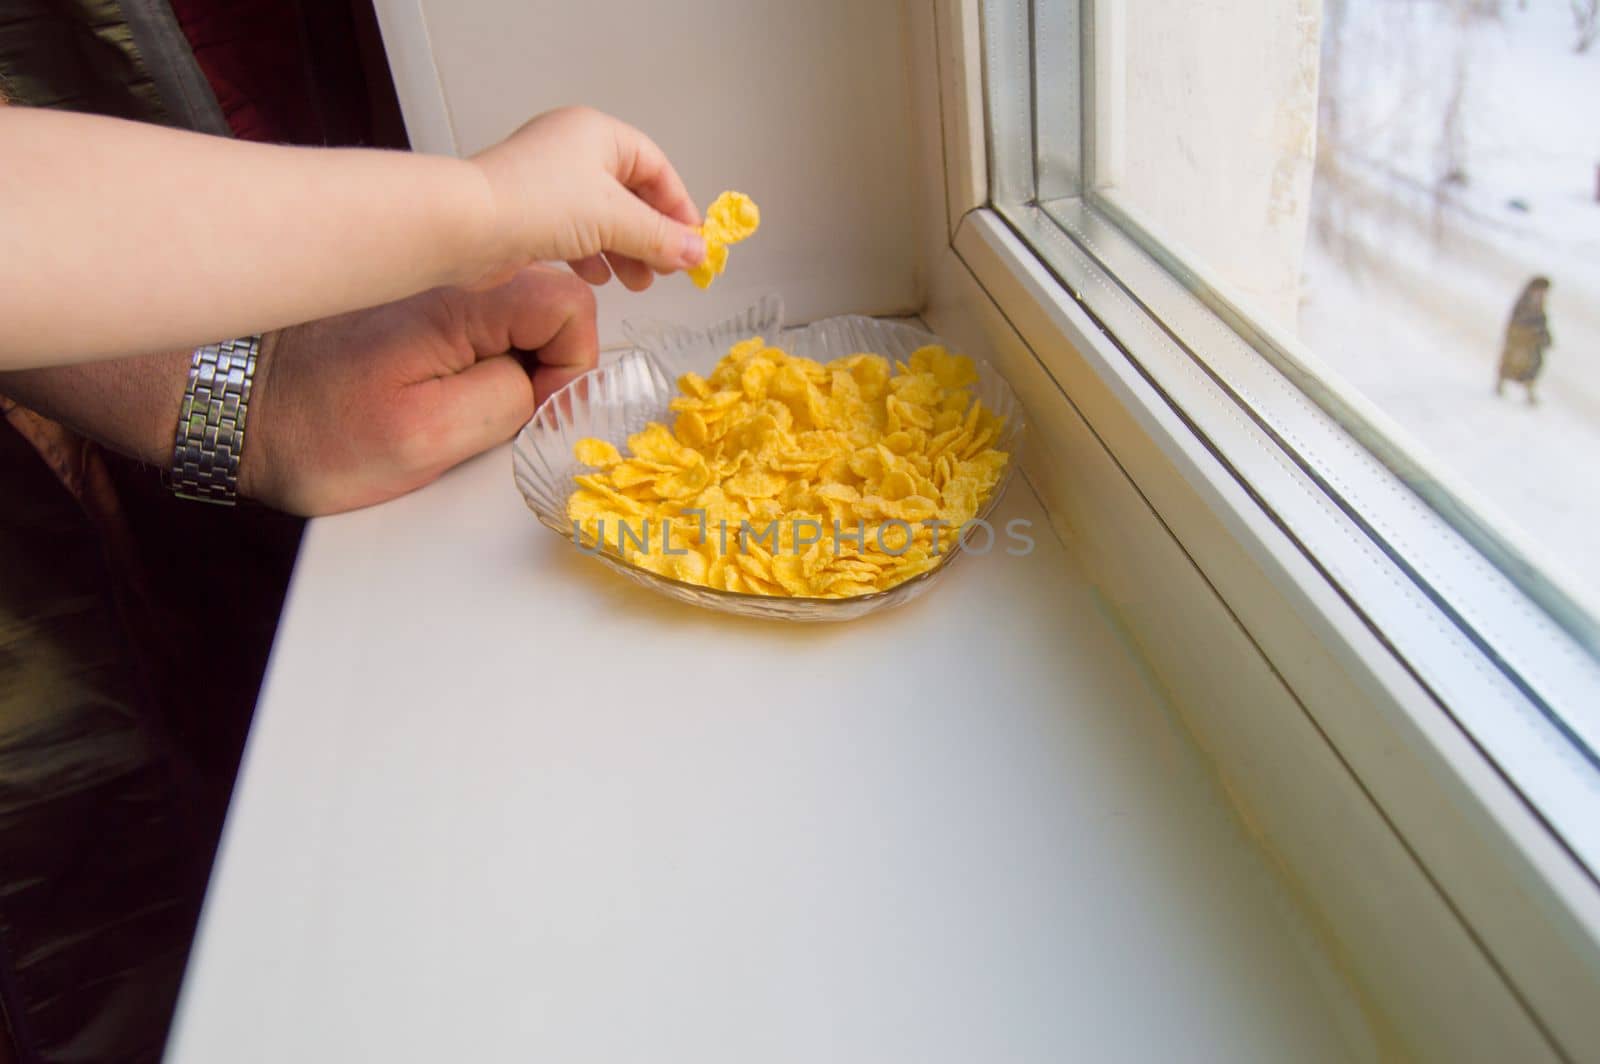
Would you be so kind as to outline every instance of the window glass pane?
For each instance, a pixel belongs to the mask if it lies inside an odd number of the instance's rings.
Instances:
[[[1482,498],[1491,523],[1507,527],[1592,615],[1600,609],[1600,307],[1600,0],[1134,0],[1096,4],[1093,67],[1094,186],[1272,333],[1292,339],[1395,421],[1421,457]]]
[[[1184,0],[1133,0],[1104,15],[1123,22],[1113,37],[1118,54],[1097,53],[1100,74],[1109,75],[1096,101],[1120,91],[1119,138],[1102,137],[1096,160],[1097,185],[1114,186],[1120,198],[1140,211],[1165,242],[1222,279],[1252,310],[1280,324],[1292,325],[1298,301],[1300,265],[1306,243],[1316,126],[1317,3],[1273,0],[1195,3]]]

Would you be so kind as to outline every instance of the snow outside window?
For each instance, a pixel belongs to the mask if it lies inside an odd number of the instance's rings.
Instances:
[[[1135,0],[1120,7],[1121,27],[1095,61],[1121,69],[1099,81],[1120,113],[1120,142],[1106,143],[1095,183],[1100,193],[1140,213],[1150,233],[1210,276],[1238,307],[1278,335],[1296,338],[1332,373],[1391,418],[1415,456],[1464,484],[1485,516],[1527,546],[1531,559],[1595,616],[1600,612],[1600,362],[1600,46],[1594,45],[1600,0]]]

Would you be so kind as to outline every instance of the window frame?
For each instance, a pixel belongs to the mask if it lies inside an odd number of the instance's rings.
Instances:
[[[990,206],[1117,341],[1170,405],[1309,555],[1353,606],[1365,613],[1448,713],[1551,825],[1581,864],[1600,882],[1600,669],[1582,612],[1547,579],[1539,578],[1540,597],[1519,584],[1537,571],[1479,517],[1460,530],[1432,504],[1443,498],[1455,514],[1472,512],[1433,471],[1411,457],[1379,414],[1361,406],[1303,351],[1244,315],[1132,210],[1080,183],[1076,194],[1041,199],[1046,163],[995,147],[1014,127],[1031,123],[1035,157],[1062,134],[1045,134],[1045,126],[1084,126],[1082,111],[1042,120],[1039,71],[1068,65],[1034,56],[1026,76],[1010,58],[1030,45],[1023,34],[1051,32],[1053,42],[1075,47],[1094,40],[1092,0],[996,0],[986,11],[989,110],[996,119],[988,154],[995,173]],[[1303,475],[1276,485],[1255,459],[1264,456],[1289,463]],[[1083,34],[1064,33],[1059,23],[1080,19],[1091,25]],[[1375,558],[1341,557],[1339,538]],[[1238,433],[1226,421],[1243,417],[1257,431]],[[1518,754],[1529,727],[1540,734],[1533,748]],[[1162,376],[1157,348],[1175,348]],[[1093,137],[1085,137],[1088,171],[1093,172]],[[1497,546],[1490,556],[1479,547],[1486,536]],[[1467,684],[1454,677],[1463,666],[1474,676]],[[1096,81],[1084,59],[1083,83]],[[1094,107],[1092,87],[1081,96]],[[1330,503],[1338,514],[1317,513]]]
[[[1507,676],[1499,647],[1473,635],[1388,543],[1367,561],[1367,580],[1340,579],[1322,545],[1330,533],[1371,546],[1375,531],[1349,499],[1331,508],[1283,504],[1287,479],[1309,480],[1326,499],[1330,482],[1274,428],[1284,413],[1245,403],[1230,374],[1187,336],[1221,329],[1253,353],[1252,372],[1292,380],[1318,432],[1355,435],[1388,488],[1408,491],[1431,471],[1372,456],[1362,426],[1393,431],[1357,397],[1321,383],[1314,358],[1269,336],[1263,353],[1247,320],[1202,276],[1172,257],[1131,212],[1083,187],[1040,205],[1041,176],[1065,171],[1033,163],[1059,131],[1039,130],[1038,61],[1027,36],[1065,10],[1081,44],[1121,32],[1092,0],[934,0],[940,38],[943,129],[952,249],[960,265],[1019,334],[1033,321],[1032,352],[1056,376],[1054,344],[1066,344],[1116,392],[1147,438],[1092,430],[1251,635],[1342,761],[1559,1056],[1600,1036],[1582,1000],[1600,988],[1600,902],[1593,839],[1581,856],[1568,841],[1582,793],[1563,811],[1532,800],[1493,755],[1505,740],[1461,720],[1486,699],[1481,681],[1448,684],[1456,661],[1494,669],[1502,697],[1556,729],[1537,693]],[[1165,506],[1138,471],[1151,462],[1178,474],[1205,499],[1234,542],[1187,537],[1188,516]],[[1496,595],[1532,598],[1545,625],[1523,631],[1521,653],[1539,653],[1538,639],[1560,637],[1592,664],[1583,634],[1563,626],[1560,603],[1525,592],[1495,567]],[[1096,109],[1094,72],[1079,62],[1079,173],[1093,173],[1096,140],[1117,136],[1116,117]],[[1211,568],[1218,557],[1240,549],[1274,576],[1270,589],[1237,590]],[[1292,610],[1326,623],[1321,644],[1283,647],[1270,630]],[[1438,646],[1407,645],[1400,610],[1431,609]],[[1425,506],[1421,530],[1452,551],[1477,544]],[[1361,704],[1325,697],[1330,662],[1362,692]],[[1178,357],[1190,362],[1193,386],[1173,386]],[[1027,155],[996,150],[1007,137],[1027,144]],[[1459,506],[1464,496],[1443,476],[1435,482]],[[1286,459],[1276,487],[1260,471]],[[1374,595],[1372,577],[1387,578],[1397,591]],[[1418,761],[1391,756],[1397,745],[1420,752]],[[1590,690],[1581,669],[1565,692]],[[1217,751],[1224,774],[1238,751]],[[1306,534],[1313,515],[1324,524],[1321,537]],[[975,162],[986,163],[986,182],[971,178]],[[1572,768],[1572,783],[1594,768],[1586,762]],[[1171,358],[1155,366],[1155,349],[1165,345]],[[1148,442],[1161,452],[1159,460],[1140,453]],[[1214,428],[1230,419],[1238,424],[1230,435]],[[1457,586],[1482,578],[1463,570]]]

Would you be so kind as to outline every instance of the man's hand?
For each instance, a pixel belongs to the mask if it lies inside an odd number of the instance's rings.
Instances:
[[[240,469],[240,493],[281,509],[305,515],[325,514],[370,505],[418,488],[460,462],[510,438],[532,415],[538,402],[597,362],[594,297],[587,285],[562,269],[526,268],[498,287],[479,291],[440,289],[382,306],[281,330],[263,338]],[[0,374],[0,392],[129,456],[163,468],[169,463],[190,355],[176,352],[135,359]]]
[[[510,438],[532,416],[540,400],[597,363],[594,296],[584,283],[562,269],[532,266],[497,288],[473,292],[441,288],[392,304],[282,330],[264,339],[240,471],[240,493],[294,513],[313,515],[359,508],[414,490],[460,462]]]

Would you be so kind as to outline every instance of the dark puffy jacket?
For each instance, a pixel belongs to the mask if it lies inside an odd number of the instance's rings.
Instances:
[[[298,538],[299,522],[267,512],[189,504],[167,497],[155,476],[7,400],[0,373],[0,1060],[20,1063],[159,1060],[238,757]],[[262,140],[307,143],[374,142],[350,9],[337,0],[299,6],[294,0],[56,0],[0,0],[0,94],[22,105],[61,107]]]

